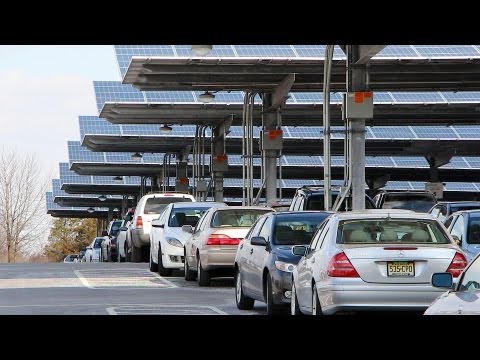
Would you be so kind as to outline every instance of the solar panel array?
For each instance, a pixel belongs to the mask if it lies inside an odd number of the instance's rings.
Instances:
[[[311,57],[324,58],[325,52],[325,45],[214,45],[212,50],[206,57],[288,57],[292,58],[307,57]],[[428,57],[433,58],[456,57],[480,57],[480,50],[477,46],[471,45],[388,45],[374,57],[381,58],[415,58]],[[145,56],[190,57],[194,56],[191,50],[191,45],[115,45],[115,51],[121,75],[124,76],[130,62],[132,56]],[[334,58],[345,58],[345,55],[338,45],[334,51]]]

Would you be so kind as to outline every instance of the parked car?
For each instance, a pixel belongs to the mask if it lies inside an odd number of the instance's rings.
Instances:
[[[296,211],[315,210],[324,211],[324,188],[317,186],[304,186],[298,189],[297,189],[294,197],[289,207],[289,211]],[[371,209],[375,207],[373,200],[365,193],[365,205],[366,209]],[[332,195],[332,206],[334,203],[336,198],[339,194],[339,190],[332,189],[331,193]],[[346,211],[346,204],[345,199],[339,209],[339,211]]]
[[[258,217],[273,210],[272,208],[255,206],[230,206],[228,207],[219,207],[211,208],[201,219],[195,229],[187,226],[183,228],[190,236],[186,242],[184,248],[185,259],[184,266],[185,280],[191,280],[198,279],[199,286],[208,286],[212,277],[221,276],[233,276],[234,272],[234,261],[238,246]]]
[[[480,315],[480,255],[477,255],[463,272],[455,285],[452,274],[448,272],[436,273],[432,274],[431,282],[432,286],[448,291],[438,297],[427,309],[424,314],[427,315]]]
[[[429,210],[429,213],[440,221],[443,222],[452,214],[458,211],[467,210],[480,209],[480,202],[472,201],[465,201],[447,202],[439,202]]]
[[[469,262],[480,252],[480,210],[469,210],[467,211],[460,211],[453,214],[446,220],[445,226],[448,226],[448,230],[454,240],[462,249],[465,253]]]
[[[182,193],[157,193],[153,192],[143,196],[138,202],[131,222],[128,229],[126,238],[127,250],[126,257],[127,261],[137,262],[148,261],[149,248],[150,244],[150,233],[152,220],[158,218],[168,204],[176,202],[195,202],[195,198],[191,195]]]
[[[105,239],[104,237],[96,237],[92,242],[86,249],[85,258],[87,263],[88,262],[92,262],[96,261],[99,262],[100,260],[101,245],[102,243]]]
[[[132,221],[135,210],[135,208],[130,208],[127,212],[123,219],[124,221],[123,225],[119,229],[117,237],[117,262],[125,262],[127,253],[127,243],[126,241],[127,235],[131,221]]]
[[[266,214],[260,218],[239,246],[235,259],[235,284],[236,304],[239,309],[252,309],[255,300],[267,303],[267,315],[275,314],[283,310],[290,304],[291,292],[291,274],[301,256],[291,253],[292,245],[305,245],[310,243],[313,235],[322,222],[334,212],[323,211],[303,211],[301,212],[278,212]]]
[[[119,233],[119,229],[124,226],[125,220],[114,220],[110,222],[106,230],[105,239],[102,243],[101,248],[101,256],[100,261],[105,262],[112,262],[117,261],[118,254],[117,241],[117,237]]]
[[[379,209],[402,209],[411,210],[417,212],[428,212],[437,202],[434,194],[427,191],[382,191],[374,197],[375,207]]]
[[[207,210],[214,206],[228,206],[224,203],[206,202],[196,202],[194,203],[173,203],[169,204],[158,218],[152,221],[152,229],[150,233],[150,254],[149,259],[150,271],[157,272],[162,276],[170,276],[174,268],[179,270],[184,268],[184,245],[190,234],[181,230],[183,225],[188,225],[195,227],[198,221]]]
[[[78,256],[78,261],[81,262],[85,262],[85,258],[86,248],[82,248],[79,253]]]
[[[71,254],[67,255],[64,259],[63,262],[66,263],[78,262],[78,254]]]
[[[401,310],[424,311],[439,294],[440,290],[431,286],[430,279],[433,273],[448,271],[456,279],[467,265],[465,254],[454,242],[442,224],[430,215],[403,210],[376,210],[332,214],[314,236],[310,245],[297,245],[292,248],[293,254],[303,256],[293,271],[291,314],[303,313],[316,315],[331,314],[344,311]]]

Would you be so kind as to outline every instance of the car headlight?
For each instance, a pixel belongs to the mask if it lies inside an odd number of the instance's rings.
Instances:
[[[275,266],[277,269],[282,271],[291,273],[296,267],[294,264],[281,261],[275,261]]]
[[[184,248],[183,247],[183,245],[178,239],[174,238],[171,238],[167,237],[166,239],[167,243],[173,246],[180,247]]]

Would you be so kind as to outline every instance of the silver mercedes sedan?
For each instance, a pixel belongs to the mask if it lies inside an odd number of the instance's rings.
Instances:
[[[389,310],[407,310],[424,311],[443,291],[430,285],[431,274],[438,272],[449,272],[454,278],[458,277],[467,264],[465,254],[453,241],[443,225],[429,214],[417,213],[407,210],[377,209],[360,212],[339,213],[334,214],[318,229],[309,246],[300,245],[292,247],[292,252],[297,255],[303,255],[293,273],[291,314],[303,313],[316,315],[325,314],[333,314],[339,312]]]

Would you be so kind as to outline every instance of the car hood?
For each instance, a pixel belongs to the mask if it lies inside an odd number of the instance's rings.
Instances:
[[[281,245],[275,246],[272,249],[272,256],[276,258],[277,260],[285,262],[294,264],[296,265],[299,261],[301,258],[301,256],[295,255],[293,255],[291,250],[293,246],[287,245]]]
[[[470,292],[469,290],[464,292],[447,292],[438,297],[425,313],[427,315],[480,315],[480,291]]]

